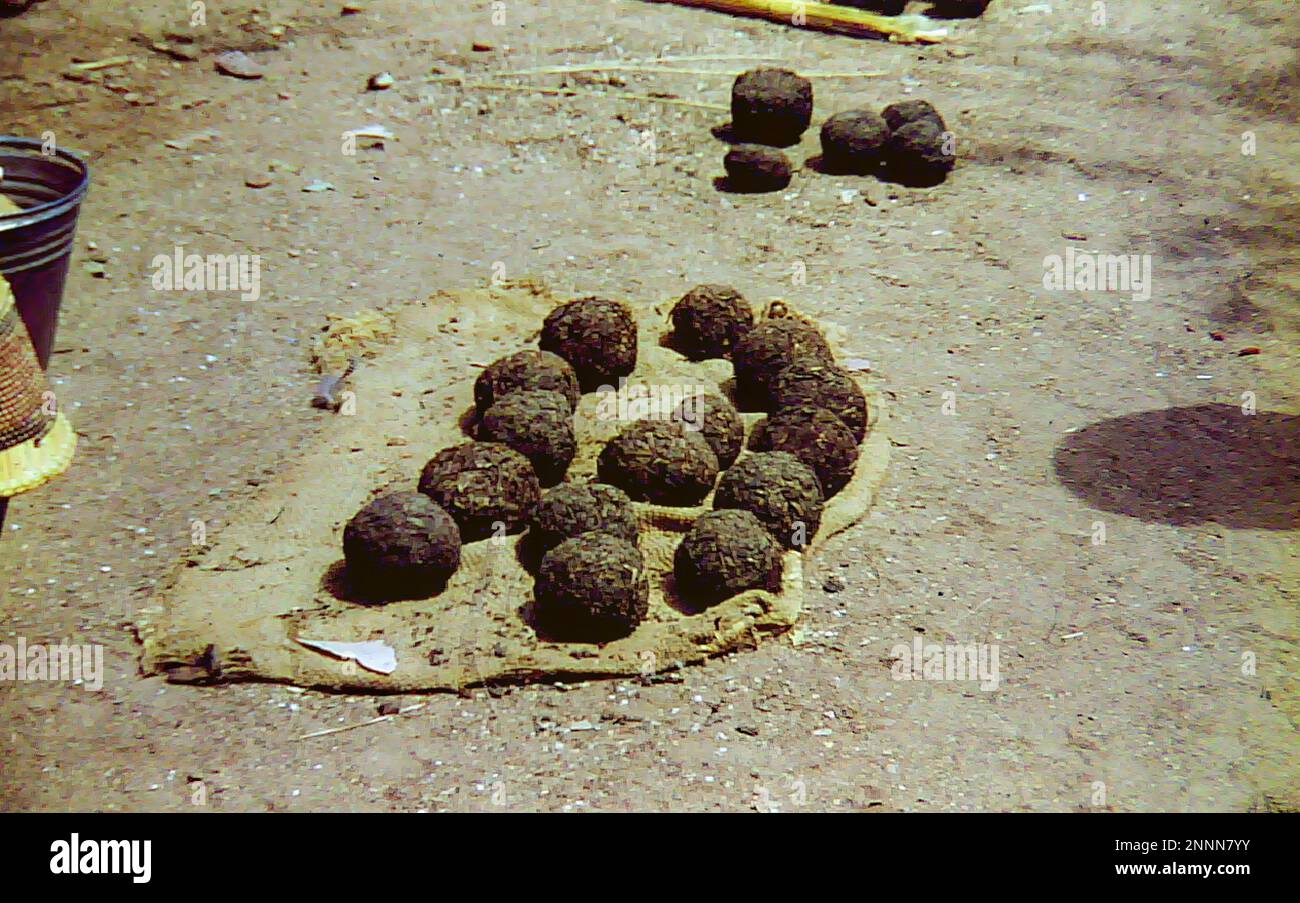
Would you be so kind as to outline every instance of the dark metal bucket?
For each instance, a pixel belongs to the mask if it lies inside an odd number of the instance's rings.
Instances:
[[[0,135],[0,168],[4,168],[0,191],[24,210],[0,217],[0,274],[9,281],[19,312],[29,332],[41,367],[46,368],[52,348],[80,208],[89,184],[89,167],[76,153],[53,147],[48,154],[40,141]]]
[[[43,142],[0,135],[0,166],[3,170],[0,191],[24,210],[0,217],[0,273],[9,282],[20,315],[30,335],[41,368],[46,368],[52,350],[78,215],[89,184],[89,167],[78,155],[60,148],[46,152]],[[9,499],[0,499],[0,528],[2,532]]]

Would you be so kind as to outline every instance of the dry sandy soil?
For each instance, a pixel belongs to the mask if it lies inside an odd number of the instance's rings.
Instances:
[[[56,139],[89,155],[94,169],[50,375],[82,438],[77,461],[65,477],[14,503],[0,548],[0,641],[104,643],[108,676],[100,693],[60,683],[0,684],[0,806],[9,810],[1226,810],[1299,808],[1297,639],[1300,394],[1296,375],[1299,22],[1289,0],[1108,2],[1104,25],[1083,0],[996,0],[983,20],[955,22],[948,43],[923,48],[819,34],[638,0],[507,0],[500,25],[490,4],[371,0],[362,14],[338,16],[338,3],[208,3],[206,26],[190,27],[186,4],[46,2],[0,24],[0,105],[8,132]],[[494,269],[563,289],[656,304],[699,282],[731,282],[757,303],[782,296],[849,330],[848,355],[868,358],[893,400],[893,465],[875,510],[810,563],[807,619],[796,634],[654,683],[608,682],[431,696],[415,715],[310,740],[302,734],[372,718],[379,700],[258,685],[194,688],[139,675],[132,621],[189,546],[193,519],[215,534],[321,430],[306,347],[327,314],[416,303],[436,288],[484,284]],[[816,80],[817,114],[923,96],[943,111],[958,140],[959,167],[944,186],[918,190],[800,169],[788,191],[754,197],[719,193],[722,111],[633,99],[652,92],[725,106],[731,75],[761,58],[840,77]],[[199,254],[261,254],[262,297],[247,305],[235,293],[154,291],[149,261],[179,245]],[[1044,257],[1069,249],[1152,256],[1151,296],[1044,289]],[[1001,685],[891,679],[894,646],[930,641],[998,644]],[[754,59],[677,64],[720,74],[615,72],[509,78],[491,73],[558,64],[708,54]],[[578,89],[574,96],[464,88],[427,80],[432,73]],[[266,71],[256,82],[216,74],[212,55],[244,48]],[[347,156],[340,133],[376,122],[399,140]],[[174,60],[139,43],[169,31],[191,34],[198,61]],[[133,62],[69,80],[70,62],[122,54]],[[390,91],[366,92],[367,77],[386,70],[396,78]],[[798,165],[817,152],[815,128],[791,155]],[[447,360],[448,378],[468,378],[464,360]],[[180,150],[164,143],[212,131]],[[336,190],[303,192],[317,178]]]

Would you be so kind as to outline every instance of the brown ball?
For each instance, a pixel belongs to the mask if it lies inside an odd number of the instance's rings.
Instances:
[[[563,542],[544,556],[539,567],[534,589],[537,625],[548,638],[561,641],[602,643],[629,636],[644,619],[649,609],[649,586],[642,556],[635,546],[615,536],[600,532],[586,532]]]
[[[847,174],[866,174],[874,172],[882,166],[890,139],[890,129],[880,115],[870,111],[859,110],[837,113],[823,123],[820,134],[823,167],[829,172]]]
[[[706,441],[718,459],[720,469],[730,467],[739,455],[744,443],[744,421],[729,400],[714,392],[690,397],[684,400],[673,413],[673,419],[683,424],[687,429],[698,432]]]
[[[949,152],[949,136],[942,126],[929,119],[923,118],[903,125],[892,133],[888,159],[888,178],[901,184],[916,187],[930,187],[941,183],[955,166],[955,156]]]
[[[366,596],[375,601],[425,596],[438,589],[459,566],[461,545],[459,529],[449,513],[426,496],[417,492],[396,492],[376,498],[363,507],[346,525],[343,535],[343,547],[349,582]]]
[[[525,527],[541,495],[539,482],[531,464],[523,455],[501,444],[482,442],[469,442],[439,451],[423,468],[417,488],[451,513],[460,529],[462,538],[466,542],[520,531]]]
[[[810,405],[801,405],[781,409],[756,426],[752,448],[762,451],[782,451],[791,453],[815,472],[827,499],[839,492],[851,479],[860,452],[850,430],[837,416],[822,408]]]
[[[924,120],[930,120],[942,131],[946,129],[944,121],[939,113],[929,102],[922,99],[915,99],[888,105],[882,110],[881,117],[892,132],[909,123]]]
[[[848,372],[834,365],[810,359],[803,359],[781,370],[772,382],[770,399],[774,411],[804,406],[821,407],[838,417],[850,430],[857,444],[865,438],[868,422],[868,409],[864,392]]]
[[[743,457],[722,475],[714,499],[714,509],[741,509],[751,512],[780,543],[788,548],[801,548],[813,538],[820,524],[824,499],[819,482],[814,472],[794,456],[785,452],[755,452]]]
[[[568,302],[552,310],[545,318],[539,343],[541,349],[556,354],[573,366],[583,391],[592,391],[604,385],[615,385],[618,378],[633,373],[637,359],[637,327],[631,311],[624,303],[596,297],[589,297]]]
[[[783,68],[758,68],[740,74],[733,84],[731,100],[732,132],[736,140],[783,147],[797,143],[801,134],[810,125],[813,106],[813,87],[811,81]]]
[[[566,483],[558,486],[545,495],[535,510],[529,535],[541,551],[548,551],[566,540],[586,532],[595,531],[608,533],[635,545],[639,535],[638,522],[630,500],[624,492],[613,486],[599,483],[583,484]]]
[[[724,157],[724,166],[727,176],[723,189],[739,193],[758,193],[781,190],[791,182],[792,168],[788,157],[780,151],[752,144],[741,144],[728,151]]]
[[[698,504],[711,491],[719,470],[718,459],[700,433],[686,429],[682,423],[668,420],[644,420],[632,423],[610,441],[601,452],[598,459],[599,480],[622,488],[632,499],[666,505],[686,506]]]
[[[498,401],[484,413],[477,432],[480,441],[501,443],[527,457],[543,486],[553,485],[562,480],[576,452],[576,443],[568,400],[560,393],[549,391],[516,391]]]
[[[732,359],[736,378],[736,396],[745,409],[768,410],[770,405],[770,386],[779,371],[803,356],[810,356],[829,365],[834,359],[825,339],[815,327],[798,320],[781,318],[766,320],[748,333],[733,349]]]
[[[738,340],[753,328],[754,318],[753,311],[743,297],[734,288],[724,285],[699,285],[687,292],[672,309],[670,315],[674,330],[673,337],[679,350],[694,359],[716,358],[726,356]]]
[[[750,512],[738,509],[711,511],[698,518],[676,550],[674,564],[677,589],[687,600],[711,605],[749,589],[779,590],[782,565],[782,550],[761,522]]]
[[[475,381],[474,392],[477,413],[481,415],[498,400],[515,391],[553,391],[565,396],[571,410],[575,410],[581,393],[576,374],[570,364],[558,355],[549,352],[525,350],[499,359],[483,370]]]

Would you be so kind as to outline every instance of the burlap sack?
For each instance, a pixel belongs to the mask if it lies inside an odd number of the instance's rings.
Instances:
[[[454,690],[480,685],[657,673],[750,646],[794,626],[801,609],[804,557],[866,514],[885,469],[889,446],[880,399],[867,392],[873,420],[853,479],[828,505],[819,531],[805,551],[785,553],[782,592],[749,591],[696,614],[673,593],[672,554],[689,524],[712,503],[689,509],[637,505],[643,528],[640,543],[652,585],[649,617],[630,637],[601,646],[540,641],[522,614],[532,595],[532,578],[518,559],[518,535],[465,544],[460,569],[434,598],[367,607],[339,598],[342,527],[378,490],[413,489],[421,467],[438,449],[464,441],[478,368],[504,354],[535,346],[542,318],[561,299],[532,284],[439,295],[394,316],[393,342],[356,370],[354,398],[343,397],[351,413],[324,422],[319,441],[177,571],[138,623],[143,669],[179,681],[262,679],[337,690],[391,692]],[[640,333],[639,362],[631,381],[655,387],[700,388],[726,392],[731,369],[727,361],[690,362],[660,344],[667,327],[667,303],[637,306]],[[626,422],[608,418],[612,398],[588,393],[574,414],[580,449],[567,479],[583,481],[594,474],[597,452]],[[298,639],[342,642],[381,641],[394,649],[398,666],[387,675],[306,647]],[[443,353],[466,364],[456,373],[438,365]],[[746,414],[747,427],[762,416]]]

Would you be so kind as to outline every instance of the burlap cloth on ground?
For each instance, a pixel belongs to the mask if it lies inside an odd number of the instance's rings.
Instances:
[[[756,644],[793,626],[801,611],[804,557],[865,515],[885,471],[889,446],[880,399],[866,385],[872,420],[853,479],[827,506],[820,529],[804,553],[786,552],[782,592],[749,591],[695,614],[673,593],[672,552],[691,522],[713,502],[691,509],[637,505],[642,524],[640,544],[650,576],[651,598],[649,617],[630,637],[601,646],[541,641],[520,614],[532,597],[532,578],[518,560],[518,535],[465,544],[460,568],[442,592],[431,598],[367,607],[338,598],[342,527],[379,490],[413,489],[423,463],[442,447],[465,441],[474,380],[482,366],[506,353],[534,347],[543,316],[562,299],[533,284],[435,295],[394,315],[395,339],[356,369],[354,414],[324,418],[319,441],[178,568],[136,625],[143,645],[142,669],[178,681],[268,680],[336,690],[383,692],[458,690],[473,686],[656,673]],[[668,301],[655,307],[634,303],[640,322],[639,362],[630,382],[659,387],[729,388],[730,363],[720,360],[692,363],[660,344],[667,328]],[[580,448],[567,479],[581,481],[594,475],[596,454],[625,423],[603,417],[612,399],[584,394],[574,420]],[[296,638],[345,642],[381,641],[394,649],[398,667],[386,675],[305,647]],[[761,415],[745,414],[747,432]]]

